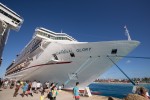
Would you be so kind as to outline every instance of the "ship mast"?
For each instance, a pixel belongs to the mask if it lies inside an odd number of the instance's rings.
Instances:
[[[125,24],[124,29],[125,27],[125,33],[127,36],[128,37],[128,41],[131,41],[131,38],[128,30]]]

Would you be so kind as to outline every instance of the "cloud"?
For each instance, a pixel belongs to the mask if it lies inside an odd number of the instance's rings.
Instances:
[[[127,64],[131,63],[131,60],[127,60],[126,63]]]

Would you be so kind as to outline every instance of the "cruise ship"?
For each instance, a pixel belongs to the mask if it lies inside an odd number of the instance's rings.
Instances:
[[[95,42],[78,42],[77,40],[70,36],[65,33],[57,33],[41,27],[37,27],[39,28],[36,28],[33,36],[32,39],[18,55],[15,61],[13,61],[7,69],[6,72],[5,77],[10,79],[23,80],[28,80],[32,81],[34,80],[38,80],[42,82],[51,81],[49,82],[54,82],[60,85],[64,85],[64,88],[69,89],[71,89],[74,85],[75,87],[75,82],[80,82],[79,88],[83,89],[87,86],[97,78],[105,72],[121,59],[122,59],[122,57],[127,55],[139,45],[140,43],[139,41],[131,40],[131,39],[128,34],[128,40],[107,41]],[[121,57],[116,57],[118,56],[123,56]]]
[[[21,17],[16,13],[10,9],[6,6],[1,3],[0,4],[0,66],[2,62],[2,55],[5,44],[6,44],[10,29],[17,30],[17,32],[20,28],[23,22],[23,18]]]

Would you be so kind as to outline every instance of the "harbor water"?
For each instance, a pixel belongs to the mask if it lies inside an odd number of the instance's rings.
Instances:
[[[100,92],[100,95],[105,96],[110,96],[119,98],[123,98],[129,94],[130,93],[132,93],[133,85],[131,84],[125,84],[119,83],[121,84],[113,83],[115,84],[111,83],[93,83],[89,85],[90,89],[93,91]],[[148,89],[148,90],[150,90],[150,86],[150,84],[139,84],[139,86],[143,86]],[[149,91],[149,95],[150,93],[150,91]]]

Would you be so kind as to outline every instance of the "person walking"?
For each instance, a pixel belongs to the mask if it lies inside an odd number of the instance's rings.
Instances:
[[[12,80],[10,83],[10,89],[13,89],[15,84],[15,80]]]
[[[73,88],[73,92],[75,100],[79,100],[80,99],[79,92],[79,86],[78,88],[79,82],[76,82],[76,86]]]
[[[33,98],[32,88],[31,90],[32,83],[30,81],[28,84],[27,95],[31,95]]]
[[[48,89],[50,85],[49,81],[48,81],[45,83],[47,88]]]
[[[17,81],[15,91],[13,97],[16,97],[18,93],[20,86],[21,86],[20,81]]]
[[[46,91],[48,92],[47,97],[51,100],[53,100],[52,93],[52,89],[54,89],[55,85],[54,83],[51,83],[50,88]]]
[[[52,100],[56,100],[56,95],[57,97],[58,93],[56,86],[54,86],[51,91],[52,93]]]
[[[42,87],[42,83],[41,85],[40,81],[37,82],[37,86],[36,93],[38,93],[39,92],[41,87]]]
[[[28,81],[26,81],[25,83],[24,81],[24,86],[22,87],[23,91],[22,96],[23,98],[24,96],[25,95],[27,90],[28,90]],[[28,94],[27,95],[28,97]]]
[[[44,91],[41,92],[40,100],[44,100],[45,99],[44,95]]]
[[[0,89],[2,85],[2,79],[0,77]]]
[[[8,85],[8,80],[5,80],[4,85],[4,89],[7,89]]]
[[[37,81],[35,79],[33,83],[32,81],[32,90],[35,94],[36,93],[37,85]]]
[[[43,86],[43,91],[46,92],[48,91],[46,91],[47,85],[46,87],[46,82],[44,82],[42,86]]]

